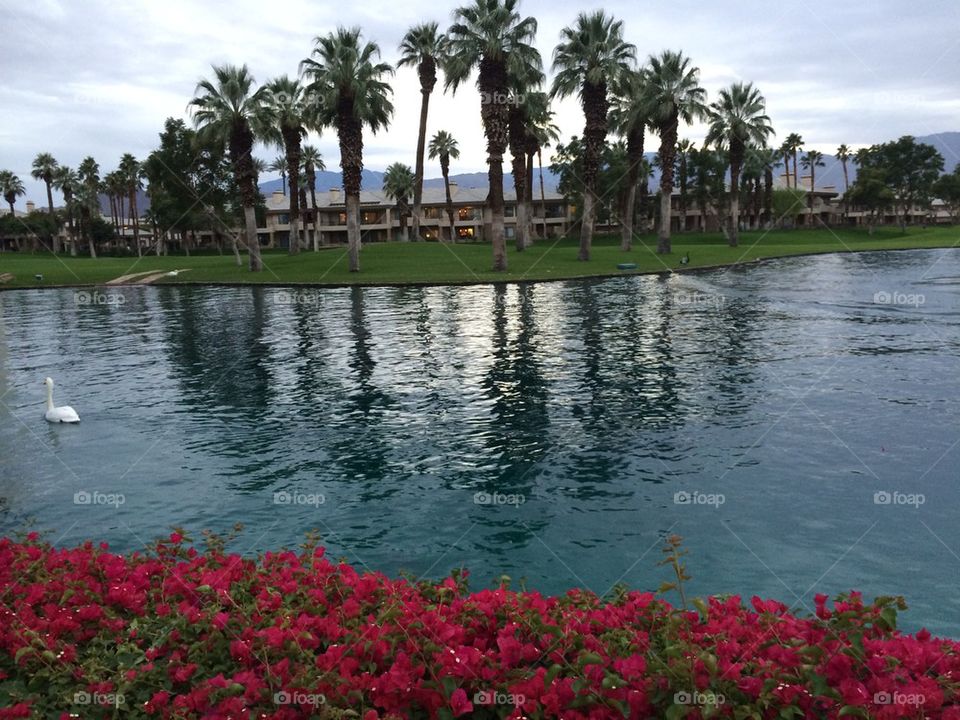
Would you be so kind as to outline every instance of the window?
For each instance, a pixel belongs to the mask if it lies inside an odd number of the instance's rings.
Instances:
[[[377,224],[382,222],[381,216],[379,212],[373,211],[363,211],[361,214],[361,220],[362,224]]]
[[[475,235],[474,232],[474,228],[470,227],[468,228],[458,228],[457,232],[459,237],[465,239],[473,239]]]
[[[511,218],[516,216],[516,205],[505,205],[504,210],[504,217],[511,217]]]
[[[516,234],[516,227],[511,225],[512,226],[504,226],[504,234],[505,238],[509,238],[510,239],[515,238]]]
[[[475,209],[471,207],[463,207],[458,210],[458,216],[461,221],[473,220],[477,219],[477,213]]]

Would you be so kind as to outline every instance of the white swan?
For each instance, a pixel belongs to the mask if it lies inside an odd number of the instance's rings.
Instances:
[[[47,408],[44,417],[48,422],[55,423],[76,423],[80,422],[80,418],[74,409],[69,406],[54,407],[53,394],[54,381],[48,376],[44,382],[47,389]]]

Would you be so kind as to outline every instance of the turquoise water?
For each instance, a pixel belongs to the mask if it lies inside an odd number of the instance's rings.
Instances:
[[[0,292],[0,532],[9,534],[33,524],[59,544],[106,539],[115,550],[134,550],[173,527],[222,530],[243,522],[239,552],[296,545],[310,528],[318,529],[330,551],[362,568],[437,577],[462,564],[480,588],[502,573],[551,594],[582,585],[602,594],[617,582],[652,590],[668,575],[658,564],[663,537],[674,532],[685,537],[692,592],[758,594],[812,608],[812,595],[858,588],[869,594],[905,594],[911,607],[904,624],[960,637],[958,443],[960,439],[960,250],[797,257],[755,267],[698,274],[490,287],[328,289],[293,292],[275,288],[128,288],[79,304],[73,290]],[[42,418],[46,375],[57,381],[56,400],[79,410],[80,426],[49,426]]]

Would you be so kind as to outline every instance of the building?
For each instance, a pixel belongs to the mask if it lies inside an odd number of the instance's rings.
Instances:
[[[459,241],[481,240],[484,236],[484,225],[490,222],[490,210],[487,202],[488,188],[460,188],[454,181],[450,185],[454,217],[455,239]],[[361,231],[364,242],[382,242],[398,239],[400,234],[400,219],[396,203],[382,192],[364,190],[360,196]],[[347,242],[346,211],[344,194],[338,187],[316,193],[318,244],[338,244]],[[572,225],[574,209],[557,192],[547,191],[543,203],[537,192],[533,201],[533,226],[536,234],[551,237],[565,234]],[[289,196],[278,190],[266,197],[266,225],[259,230],[261,245],[265,248],[287,248],[289,244]],[[424,188],[420,231],[422,240],[448,239],[448,223],[444,188]],[[504,191],[505,236],[510,239],[516,235],[516,205],[515,192]],[[308,219],[303,233],[309,247],[313,244],[313,222]],[[305,211],[311,211],[311,198],[308,191]],[[410,220],[408,216],[407,225],[409,231]]]

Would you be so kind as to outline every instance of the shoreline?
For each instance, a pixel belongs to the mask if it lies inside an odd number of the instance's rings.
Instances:
[[[283,288],[287,287],[302,288],[333,289],[357,287],[371,288],[468,287],[485,285],[532,284],[586,280],[600,280],[625,277],[701,273],[723,269],[756,266],[777,260],[804,257],[886,252],[905,252],[921,250],[943,250],[960,249],[960,238],[955,243],[925,247],[879,248],[844,249],[790,253],[727,263],[653,270],[622,270],[615,272],[555,277],[511,278],[484,280],[415,281],[395,282],[322,282],[270,281],[266,282],[194,281],[188,280],[145,284],[109,285],[105,282],[60,284],[39,286],[9,286],[0,284],[0,292],[19,291],[32,291],[91,288],[170,287],[225,287],[229,288],[252,287]]]

